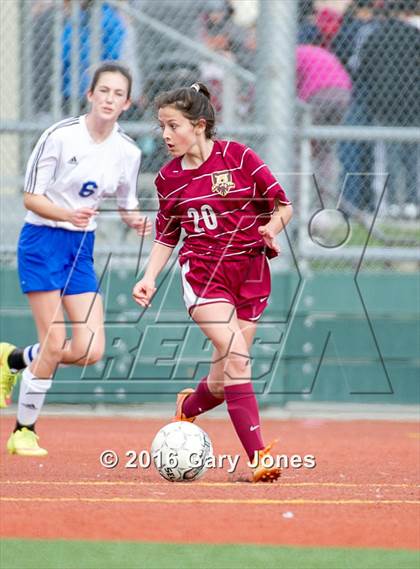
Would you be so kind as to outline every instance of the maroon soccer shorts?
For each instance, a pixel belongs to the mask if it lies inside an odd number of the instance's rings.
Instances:
[[[222,302],[232,304],[236,309],[238,318],[251,321],[257,321],[262,315],[266,306],[271,289],[271,282],[269,265],[265,254],[261,253],[255,256],[243,255],[236,259],[208,260],[198,257],[190,257],[182,266],[182,280],[185,304],[190,314],[192,309],[202,305]]]

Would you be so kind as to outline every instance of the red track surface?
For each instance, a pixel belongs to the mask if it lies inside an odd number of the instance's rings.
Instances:
[[[243,481],[248,475],[246,461],[241,459],[237,472],[229,475],[227,468],[208,471],[202,481],[186,484],[176,484],[164,481],[154,469],[129,469],[124,467],[126,450],[148,450],[155,433],[166,421],[111,418],[43,418],[38,425],[42,443],[51,453],[44,460],[6,455],[5,444],[14,421],[8,416],[0,421],[1,469],[0,535],[4,537],[158,541],[169,542],[245,543],[320,546],[351,546],[419,549],[420,545],[420,518],[419,473],[420,439],[417,425],[410,423],[373,422],[366,421],[338,422],[316,420],[294,421],[264,421],[264,433],[267,441],[279,437],[278,454],[314,454],[318,463],[315,469],[286,469],[279,483],[254,485]],[[215,454],[239,453],[241,448],[229,422],[203,419],[200,424],[212,438]],[[115,469],[107,470],[99,464],[99,456],[106,448],[119,452],[121,462]]]

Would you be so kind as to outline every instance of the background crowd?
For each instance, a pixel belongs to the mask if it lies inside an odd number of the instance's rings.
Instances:
[[[296,46],[296,97],[310,108],[312,124],[321,125],[420,127],[419,68],[420,38],[420,13],[418,0],[299,0]],[[179,36],[190,39],[253,72],[257,69],[257,0],[203,0],[199,2],[184,0],[121,0],[121,6],[128,5],[140,17],[135,21],[114,3],[101,3],[97,12],[101,59],[124,60],[135,71],[134,104],[125,120],[152,120],[153,100],[158,92],[198,80],[204,81],[210,88],[217,111],[223,113],[226,68],[215,61],[196,56],[178,41]],[[347,140],[336,144],[332,141],[314,141],[312,146],[313,166],[322,190],[338,196],[344,183],[344,199],[361,210],[373,211],[375,202],[374,177],[368,174],[381,169],[389,174],[387,197],[388,212],[392,215],[412,217],[418,215],[419,145],[411,142],[388,142],[380,145],[367,141]],[[93,40],[93,1],[83,0],[75,23],[70,0],[63,0],[64,20],[61,41],[62,96],[64,113],[69,113],[71,96],[78,92],[82,110],[92,62]],[[51,93],[54,2],[44,0],[33,3],[33,83],[38,86],[34,112],[47,113],[51,106]],[[246,123],[255,122],[255,88],[241,83],[235,105],[236,119]],[[144,168],[155,171],[162,160],[158,139],[151,133],[138,138],[143,151]],[[74,44],[78,46],[78,71],[72,69]],[[141,25],[142,18],[153,18],[158,26]],[[179,35],[174,37],[166,33],[168,29]],[[76,76],[79,85],[73,85]]]

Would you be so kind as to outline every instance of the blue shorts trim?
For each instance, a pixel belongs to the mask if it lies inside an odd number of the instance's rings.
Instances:
[[[73,231],[45,226],[41,226],[25,223],[20,234],[17,253],[19,279],[23,293],[59,290],[63,296],[99,291],[99,284],[94,269],[93,253],[95,237],[94,232]]]

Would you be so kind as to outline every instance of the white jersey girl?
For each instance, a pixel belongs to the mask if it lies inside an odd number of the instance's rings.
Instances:
[[[18,269],[21,288],[28,296],[38,333],[38,343],[21,350],[10,344],[0,343],[0,408],[9,404],[11,391],[19,370],[24,369],[20,389],[16,427],[6,444],[10,453],[27,456],[41,456],[47,454],[46,450],[39,447],[34,428],[55,370],[60,363],[83,366],[95,363],[102,357],[105,343],[103,305],[93,264],[93,254],[97,209],[104,196],[114,196],[123,221],[142,235],[150,233],[151,223],[139,215],[136,195],[137,179],[140,166],[140,151],[132,140],[123,133],[116,122],[121,113],[130,107],[131,73],[119,63],[109,62],[101,65],[94,74],[87,97],[92,107],[87,115],[62,121],[47,129],[40,138],[28,162],[24,191],[24,205],[28,211],[18,244]],[[72,326],[72,339],[66,339],[65,313]]]

